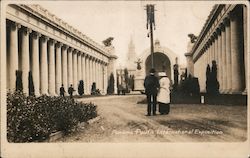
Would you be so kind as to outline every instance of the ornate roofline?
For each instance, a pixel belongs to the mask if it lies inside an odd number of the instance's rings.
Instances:
[[[58,28],[63,30],[67,33],[74,36],[76,38],[81,41],[85,44],[100,52],[106,56],[110,56],[109,51],[103,46],[93,40],[72,26],[55,15],[51,13],[46,9],[37,4],[15,4],[15,6],[17,6],[33,14],[38,17],[50,22]]]

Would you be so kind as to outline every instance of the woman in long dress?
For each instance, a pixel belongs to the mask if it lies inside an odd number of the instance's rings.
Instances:
[[[170,110],[170,81],[165,72],[159,72],[158,76],[160,77],[159,83],[160,85],[160,87],[157,100],[159,104],[159,110],[160,114],[168,114]]]

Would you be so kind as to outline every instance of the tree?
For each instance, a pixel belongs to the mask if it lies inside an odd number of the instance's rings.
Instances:
[[[109,78],[107,92],[107,94],[113,94],[114,92],[114,76],[112,72]]]
[[[78,92],[80,96],[81,94],[81,97],[84,93],[84,81],[82,80],[80,80],[78,86]]]
[[[16,91],[21,91],[22,93],[23,89],[22,76],[22,71],[20,70],[16,70]]]
[[[126,87],[126,92],[130,91],[129,90],[128,86],[129,84],[129,77],[127,68],[124,69],[124,74]]]
[[[213,60],[212,62],[212,66],[211,70],[209,65],[207,66],[206,75],[206,88],[207,94],[211,95],[215,95],[219,94],[219,83],[217,79],[217,66],[216,61]]]
[[[33,72],[29,71],[28,82],[29,80],[29,86],[28,84],[29,88],[29,94],[30,96],[34,96],[35,93],[33,80],[32,73]]]

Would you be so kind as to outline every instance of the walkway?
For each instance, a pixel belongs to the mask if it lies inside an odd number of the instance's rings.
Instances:
[[[171,111],[169,115],[145,116],[146,110],[146,104],[136,104],[146,96],[142,95],[127,95],[125,96],[111,96],[91,98],[78,99],[79,101],[95,103],[98,107],[98,113],[102,119],[92,124],[88,125],[83,129],[79,129],[71,134],[58,141],[61,142],[225,142],[229,142],[242,141],[246,140],[247,124],[247,106],[233,106],[211,105],[171,105]]]

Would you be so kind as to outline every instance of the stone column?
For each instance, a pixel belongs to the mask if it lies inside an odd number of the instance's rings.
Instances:
[[[78,60],[77,65],[78,63],[77,67],[78,66],[77,70],[78,76],[78,83],[79,85],[79,81],[82,80],[83,80],[82,75],[82,56],[80,51],[77,56],[78,59],[76,60]]]
[[[93,60],[93,66],[94,70],[93,73],[94,71],[93,76],[93,80],[96,84],[97,87],[97,79],[96,75],[97,71],[96,64],[96,59]]]
[[[56,83],[55,81],[56,85],[56,91],[59,96],[60,94],[60,88],[62,84],[62,51],[61,53],[62,47],[62,43],[58,42],[56,45]]]
[[[78,51],[76,50],[74,50],[73,53],[73,86],[75,91],[76,89],[75,94],[77,95],[78,94],[77,91],[78,87],[77,89],[78,82],[77,79],[78,81],[77,72],[78,72],[77,69],[77,55]]]
[[[42,35],[38,34],[40,33],[34,32],[32,34],[32,62],[31,60],[32,70],[31,68],[33,80],[34,86],[34,92],[35,90],[34,94],[37,96],[40,95],[40,82],[39,71],[40,73],[39,68],[39,37]]]
[[[86,55],[84,55],[86,54],[82,55],[82,77],[84,85],[84,94],[86,94],[87,90],[86,88],[87,86],[86,82],[87,84],[86,79]]]
[[[49,94],[53,96],[55,95],[55,46],[54,48],[55,41],[52,39],[50,39],[48,43],[49,45],[49,50],[48,54],[49,60]]]
[[[217,66],[218,68],[217,69],[218,79],[220,87],[219,86],[219,91],[222,92],[222,74],[223,76],[222,67],[222,63],[221,65],[222,61],[222,57],[221,52],[222,54],[221,43],[222,43],[221,40],[221,30],[219,29],[217,29],[218,39],[217,37],[218,42],[217,51],[218,56],[217,61],[218,66]]]
[[[222,63],[221,61],[222,67],[222,74],[223,72],[222,79],[222,84],[219,86],[222,86],[222,93],[224,93],[226,89],[227,81],[226,61],[226,41],[225,26],[222,24],[220,25],[221,29],[221,49]]]
[[[72,57],[72,53],[73,49],[71,48],[69,48],[68,51],[68,87],[70,87],[71,83],[73,86],[73,72]]]
[[[48,95],[48,68],[47,51],[47,42],[49,38],[45,36],[42,36],[41,41],[41,50],[40,67],[40,74],[41,78],[40,83],[41,90],[41,94],[45,94]]]
[[[248,57],[249,57],[248,54],[248,41],[247,37],[249,32],[248,27],[248,23],[247,25],[249,17],[248,16],[248,9],[247,5],[244,5],[243,8],[243,30],[244,34],[243,32],[244,40],[244,60],[245,76],[245,87],[244,94],[247,94],[248,92],[248,84],[249,84],[248,80],[249,76],[248,69],[248,60],[249,62]]]
[[[30,69],[29,52],[29,35],[31,32],[32,31],[28,28],[23,28],[25,27],[21,28],[21,39],[22,43],[21,48],[21,64],[22,76],[23,88],[23,92],[28,95],[29,95],[29,82],[28,78]]]
[[[86,85],[85,86],[86,90],[86,94],[89,94],[89,84],[90,86],[89,79],[89,75],[90,77],[89,72],[89,56],[87,55],[85,59],[85,63],[86,63],[85,67],[86,77],[85,75]]]
[[[109,78],[108,73],[108,68],[105,62],[104,71],[104,94],[107,94],[108,80],[108,76]]]
[[[62,48],[62,81],[66,92],[68,89],[68,69],[67,54],[67,50],[69,47],[64,45]]]
[[[228,18],[226,18],[225,21],[225,26],[226,42],[226,68],[227,80],[227,84],[226,89],[228,94],[231,90],[232,82],[231,65],[231,38],[230,29],[231,31],[230,26],[230,22]]]
[[[8,88],[9,88],[11,92],[14,92],[16,88],[16,72],[18,69],[18,36],[18,29],[22,27],[19,24],[15,23],[10,23],[10,39],[9,54],[9,58],[8,63],[9,67],[9,71],[8,76],[9,74],[8,81],[7,81],[9,84]]]
[[[93,62],[93,57],[90,57],[89,64],[89,89],[91,93],[91,88],[93,81],[93,67],[92,60]]]
[[[98,59],[97,64],[97,83],[98,89],[102,90],[101,89],[100,83],[101,81],[100,82],[101,77],[100,70],[100,64]]]
[[[242,24],[240,20],[242,20],[240,14],[236,14],[239,12],[235,12],[231,14],[231,51],[232,77],[232,92],[235,93],[241,93],[244,89],[245,88],[243,84],[243,71],[241,66],[244,61],[240,59],[243,57],[243,38],[241,38],[243,32],[242,31]]]
[[[217,66],[218,64],[218,34],[216,33],[214,33],[215,38],[214,45],[214,61],[215,59]],[[218,76],[218,75],[217,74],[217,76]]]
[[[101,72],[100,71],[101,75],[101,79],[100,86],[101,84],[100,88],[103,95],[104,93],[104,72],[105,74],[104,70],[104,66],[102,60],[100,64]]]

